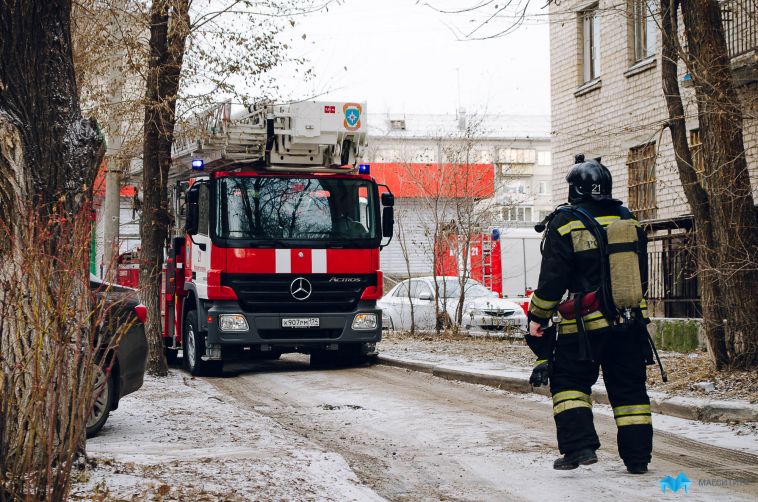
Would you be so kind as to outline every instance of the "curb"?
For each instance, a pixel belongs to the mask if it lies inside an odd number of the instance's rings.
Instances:
[[[758,406],[742,401],[724,401],[682,397],[670,397],[660,393],[650,393],[651,410],[655,413],[703,422],[758,421]],[[420,372],[448,380],[488,386],[516,393],[533,393],[550,397],[550,391],[544,387],[533,388],[529,383],[527,376],[513,376],[451,368],[426,362],[406,360],[380,355],[375,362],[379,364]],[[604,388],[592,389],[593,403],[609,404],[608,395]]]

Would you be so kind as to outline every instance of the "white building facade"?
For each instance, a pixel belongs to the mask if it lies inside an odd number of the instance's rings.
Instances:
[[[527,287],[535,287],[539,265],[539,236],[531,227],[552,210],[552,171],[549,116],[481,115],[467,115],[462,111],[455,115],[369,114],[369,145],[365,159],[380,171],[383,165],[402,165],[407,173],[440,165],[463,166],[474,165],[481,170],[490,170],[492,187],[488,197],[478,203],[487,209],[480,226],[485,233],[497,227],[504,239],[514,238],[513,242],[501,241],[501,253],[504,293],[512,295],[522,294]],[[396,197],[396,230],[392,243],[381,252],[382,268],[386,276],[397,278],[432,274],[434,250],[429,238],[430,222],[434,217],[429,200],[397,183],[401,186],[390,186]],[[445,212],[455,212],[455,204],[448,201],[436,201],[439,219],[445,219]],[[445,190],[443,179],[437,189]],[[538,263],[532,263],[535,255]]]

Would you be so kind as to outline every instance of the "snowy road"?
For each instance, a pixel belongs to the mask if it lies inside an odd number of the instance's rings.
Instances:
[[[603,444],[598,465],[560,473],[550,467],[557,454],[549,400],[541,397],[517,395],[483,387],[446,381],[428,375],[382,366],[347,369],[311,370],[306,358],[290,357],[281,361],[242,366],[235,377],[207,379],[221,394],[234,398],[233,405],[270,417],[295,436],[305,437],[328,452],[341,455],[363,483],[389,500],[584,500],[657,500],[662,496],[659,479],[682,472],[692,481],[688,500],[755,500],[758,493],[758,456],[697,442],[668,432],[656,431],[654,458],[649,475],[629,476],[615,453],[615,425],[611,417],[596,413],[596,425]]]

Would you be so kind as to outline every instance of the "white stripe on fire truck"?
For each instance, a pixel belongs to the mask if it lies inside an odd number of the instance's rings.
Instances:
[[[291,249],[275,249],[275,273],[291,273]]]
[[[325,249],[314,249],[311,251],[312,257],[312,273],[327,273],[327,255]]]

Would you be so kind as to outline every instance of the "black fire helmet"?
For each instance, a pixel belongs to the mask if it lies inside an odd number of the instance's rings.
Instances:
[[[570,170],[566,177],[569,187],[568,202],[572,204],[592,201],[609,203],[620,205],[622,202],[612,197],[612,176],[608,168],[601,164],[600,157],[587,161],[582,153],[575,156],[575,164]]]

